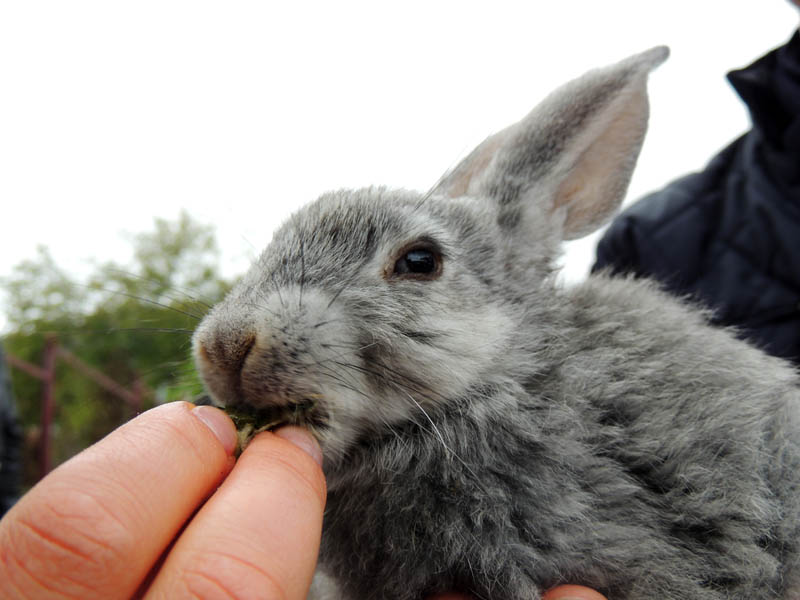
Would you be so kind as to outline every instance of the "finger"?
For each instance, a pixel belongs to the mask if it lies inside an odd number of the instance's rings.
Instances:
[[[232,467],[235,430],[231,421],[220,411],[211,407],[195,407],[188,403],[172,403],[147,411],[62,465],[39,483],[9,511],[0,523],[0,580],[8,597],[105,599],[130,597],[164,550],[203,500],[208,497]]]
[[[542,600],[606,600],[605,596],[587,587],[572,585],[562,585],[548,591],[543,595]]]
[[[308,433],[295,427],[281,429],[277,434],[261,433],[253,439],[226,480],[195,517],[172,549],[148,593],[146,598],[221,597],[233,599],[266,598],[305,599],[312,577],[319,547],[326,491],[319,448]]]
[[[593,590],[582,586],[568,585],[562,585],[548,591],[542,596],[542,600],[607,600],[604,596]],[[469,596],[453,593],[449,593],[432,597],[427,600],[472,600]]]

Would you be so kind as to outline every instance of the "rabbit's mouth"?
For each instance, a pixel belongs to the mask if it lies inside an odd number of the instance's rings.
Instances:
[[[306,428],[313,434],[329,427],[325,411],[321,407],[321,396],[315,394],[289,401],[282,405],[269,405],[265,407],[258,408],[242,405],[227,407],[223,409],[230,416],[236,427],[239,440],[238,452],[241,452],[255,435],[263,431],[271,431],[285,425],[294,425]]]

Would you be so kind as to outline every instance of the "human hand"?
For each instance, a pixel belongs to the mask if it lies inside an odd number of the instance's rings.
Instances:
[[[256,436],[234,467],[235,430],[229,418],[216,409],[175,402],[146,412],[55,470],[38,484],[0,521],[0,577],[10,598],[168,598],[188,596],[270,597],[305,598],[317,558],[326,485],[320,468],[321,453],[315,441],[301,429],[291,428]],[[594,591],[576,586],[561,586],[546,593],[542,600],[605,600]],[[446,595],[435,600],[460,600],[464,596]]]
[[[258,597],[305,598],[317,558],[325,496],[325,483],[320,467],[321,453],[315,441],[304,431],[294,427],[257,435],[238,460],[234,462],[235,430],[229,418],[216,408],[174,402],[146,412],[53,471],[21,499],[0,522],[0,578],[5,598],[79,598],[83,599],[209,597],[253,598]]]
[[[593,590],[582,586],[568,585],[562,585],[548,591],[543,595],[542,600],[607,600],[604,596]],[[428,600],[472,600],[467,596],[452,594],[446,594],[434,597]]]
[[[542,600],[606,600],[605,596],[587,587],[572,585],[563,585],[552,589],[545,593]]]

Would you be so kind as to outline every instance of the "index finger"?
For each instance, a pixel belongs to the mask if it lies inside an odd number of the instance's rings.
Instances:
[[[275,434],[267,432],[257,435],[243,453],[229,476],[193,519],[174,546],[147,594],[146,598],[168,598],[187,597],[266,598],[305,599],[313,574],[319,548],[326,491],[318,447],[307,432],[293,426]],[[296,445],[309,445],[316,459]]]

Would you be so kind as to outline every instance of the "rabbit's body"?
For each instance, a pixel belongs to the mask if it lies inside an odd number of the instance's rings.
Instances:
[[[645,283],[594,278],[574,291],[553,294],[562,310],[544,312],[551,332],[546,353],[529,353],[530,373],[500,372],[436,410],[361,444],[345,464],[329,473],[330,489],[321,565],[347,584],[348,598],[419,598],[419,591],[465,590],[489,599],[532,599],[558,583],[578,582],[604,591],[610,599],[783,599],[790,562],[797,570],[800,462],[800,400],[794,371],[731,337],[726,331],[710,331],[697,312],[674,302]],[[533,318],[517,331],[521,341],[541,336],[542,323]]]
[[[581,236],[609,218],[624,193],[648,118],[644,78],[666,54],[655,50],[575,81],[547,100],[526,119],[485,141],[428,196],[379,188],[328,194],[292,217],[244,279],[206,318],[194,336],[198,365],[214,398],[229,406],[284,410],[287,420],[307,424],[322,442],[329,492],[319,564],[340,598],[418,600],[431,592],[456,590],[493,600],[536,600],[547,587],[566,582],[594,586],[614,600],[796,599],[800,593],[800,395],[796,373],[789,366],[706,324],[705,314],[643,282],[595,277],[568,291],[555,284],[553,266],[561,239]]]

